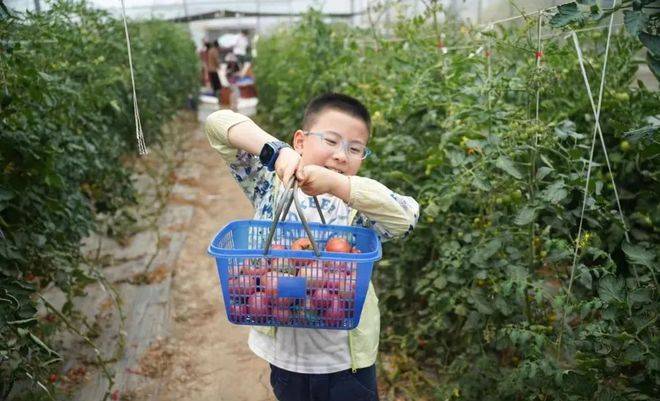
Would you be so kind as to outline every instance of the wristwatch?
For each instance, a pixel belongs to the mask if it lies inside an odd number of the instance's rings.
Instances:
[[[289,145],[284,142],[280,141],[273,141],[265,144],[262,149],[259,156],[260,161],[263,165],[267,167],[270,172],[274,170],[275,163],[279,155],[279,153],[282,148],[289,147]]]

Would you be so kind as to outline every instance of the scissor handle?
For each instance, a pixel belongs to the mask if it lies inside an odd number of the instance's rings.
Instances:
[[[297,190],[298,186],[295,177],[291,177],[290,181],[285,187],[285,191],[278,203],[269,232],[264,251],[264,254],[268,254],[276,229],[277,223],[287,215],[290,209],[292,203],[294,203],[300,219],[303,226],[312,246],[314,252],[317,257],[319,257],[320,253],[317,245],[313,237],[311,230],[303,213],[297,195]],[[316,196],[314,196],[314,201],[323,225],[326,224],[324,216],[321,209],[320,204]]]

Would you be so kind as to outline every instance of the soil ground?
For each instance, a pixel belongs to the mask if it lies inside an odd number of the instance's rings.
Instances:
[[[185,183],[198,189],[194,199],[171,198],[170,202],[183,202],[194,206],[194,214],[187,228],[187,237],[174,269],[171,290],[173,321],[171,328],[172,357],[164,379],[167,391],[161,392],[161,400],[230,401],[260,401],[275,400],[269,384],[269,368],[266,362],[255,356],[247,347],[248,328],[229,324],[226,318],[214,260],[206,255],[206,251],[211,238],[223,226],[232,220],[252,217],[254,212],[249,202],[230,174],[223,160],[209,145],[208,139],[201,133],[201,123],[192,139],[190,156],[186,163],[200,172],[198,180]],[[204,120],[205,114],[201,111],[199,119]]]

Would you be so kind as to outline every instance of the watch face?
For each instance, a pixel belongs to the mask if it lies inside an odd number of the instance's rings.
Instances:
[[[267,164],[271,159],[273,157],[274,151],[273,147],[269,144],[265,144],[260,154],[260,160],[263,164]]]

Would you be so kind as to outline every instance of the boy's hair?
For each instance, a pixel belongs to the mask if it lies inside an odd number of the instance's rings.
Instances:
[[[303,129],[307,129],[313,124],[320,113],[325,110],[330,109],[343,112],[361,120],[365,123],[370,133],[371,123],[370,115],[366,107],[360,101],[350,96],[338,93],[327,93],[316,97],[310,101],[306,107],[303,120]]]

